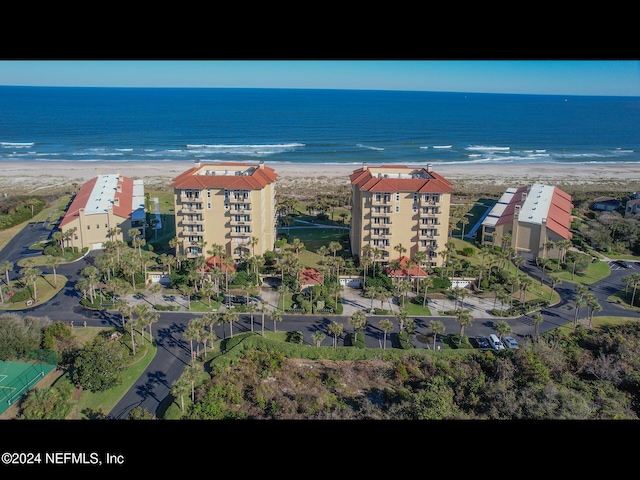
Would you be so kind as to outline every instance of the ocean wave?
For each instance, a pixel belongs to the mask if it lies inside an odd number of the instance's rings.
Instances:
[[[189,153],[195,153],[207,155],[215,154],[228,155],[240,155],[261,157],[266,156],[270,156],[282,153],[290,152],[306,146],[304,143],[287,143],[255,145],[249,144],[238,145],[228,144],[186,144]]]
[[[452,145],[434,145],[433,148],[436,149],[448,149],[452,148]]]
[[[466,147],[466,150],[479,151],[477,150],[484,151],[509,151],[510,147],[488,146],[477,145],[474,145]]]
[[[30,148],[34,146],[36,144],[33,142],[0,142],[0,146],[4,148]]]
[[[384,151],[384,148],[380,147],[368,146],[369,145],[360,144],[356,144],[356,146],[362,148],[372,150],[380,151]]]

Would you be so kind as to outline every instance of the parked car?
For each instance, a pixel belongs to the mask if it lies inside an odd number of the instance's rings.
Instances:
[[[488,342],[487,338],[482,336],[479,336],[475,338],[475,343],[476,341],[477,348],[483,349],[487,349],[490,348],[489,342]]]
[[[506,347],[512,349],[518,349],[519,347],[518,343],[517,342],[513,337],[509,336],[504,336],[503,338],[503,342]]]
[[[230,295],[225,298],[225,304],[230,305],[228,304],[235,305],[242,305],[240,306],[246,305],[248,299],[244,296],[236,296]],[[252,303],[259,303],[258,299],[254,297],[249,297],[249,302]]]
[[[491,347],[495,350],[504,350],[505,346],[495,334],[490,334],[488,337],[488,341]]]
[[[618,260],[616,263],[620,266],[624,268],[631,268],[631,263],[625,260]]]

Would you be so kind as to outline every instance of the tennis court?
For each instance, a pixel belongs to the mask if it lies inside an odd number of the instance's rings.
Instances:
[[[0,361],[0,414],[4,413],[10,406],[19,401],[21,397],[31,389],[51,371],[57,366],[39,362],[31,363]]]

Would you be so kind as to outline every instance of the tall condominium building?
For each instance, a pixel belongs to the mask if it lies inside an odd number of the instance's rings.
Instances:
[[[519,255],[528,260],[539,258],[549,258],[549,255],[557,256],[561,250],[566,251],[566,243],[573,237],[569,229],[571,222],[571,213],[573,206],[570,195],[556,187],[542,184],[534,184],[529,186],[507,189],[482,222],[482,243],[504,247],[512,247]]]
[[[136,180],[117,174],[98,175],[80,187],[58,227],[61,232],[66,235],[65,244],[82,249],[86,247],[90,250],[102,249],[104,241],[117,240],[128,242],[133,239],[129,234],[130,230],[135,229],[139,230],[140,236],[144,239],[146,227],[145,198],[143,180]]]
[[[352,192],[351,249],[352,253],[360,258],[366,253],[369,244],[378,253],[372,257],[376,262],[386,263],[405,256],[413,259],[416,252],[423,250],[426,254],[426,266],[435,267],[441,265],[444,259],[438,253],[444,251],[448,236],[450,200],[453,189],[451,183],[442,176],[434,172],[430,164],[425,167],[391,166],[364,166],[354,171],[350,176]]]
[[[235,260],[249,256],[262,255],[268,250],[272,250],[276,239],[276,216],[274,183],[277,176],[274,170],[263,164],[229,163],[197,164],[173,179],[176,235],[178,241],[177,250],[190,258],[198,256],[210,256],[207,252],[214,245],[222,246],[226,254],[232,255]]]

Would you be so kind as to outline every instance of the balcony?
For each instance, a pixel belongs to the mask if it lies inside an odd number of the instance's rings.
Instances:
[[[440,235],[436,234],[430,233],[428,234],[419,234],[419,240],[430,240],[438,237]]]
[[[228,198],[228,202],[231,203],[251,203],[251,198],[249,195],[245,196],[239,195],[238,196],[234,195],[229,195]]]
[[[252,232],[250,231],[231,231],[230,234],[233,237],[241,237],[251,235]]]
[[[204,219],[200,218],[196,218],[186,217],[182,219],[182,225],[203,225],[204,223]]]
[[[182,208],[182,212],[202,212],[203,208],[202,204],[193,204],[191,205],[183,205]]]
[[[377,211],[372,210],[370,213],[371,217],[385,217],[391,214],[391,210],[387,210]]]
[[[249,220],[238,221],[236,220],[230,220],[230,222],[229,222],[231,226],[240,226],[251,225],[251,221]]]
[[[441,215],[439,211],[431,209],[421,209],[419,213],[420,218],[434,218]]]
[[[251,211],[251,207],[250,205],[236,204],[233,209],[230,210],[231,214],[238,213],[246,212],[250,212]]]

